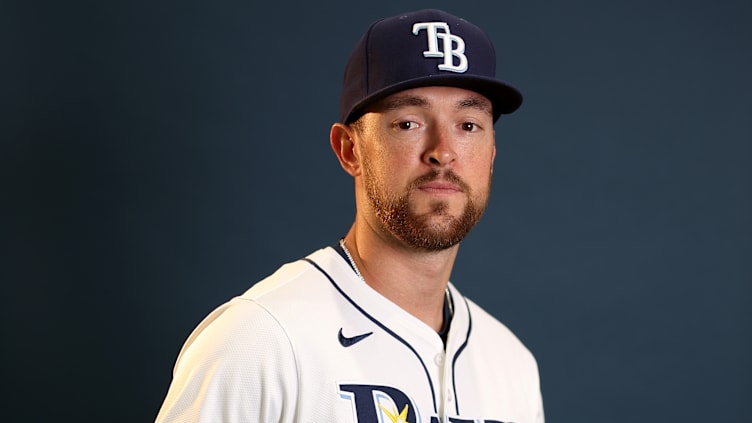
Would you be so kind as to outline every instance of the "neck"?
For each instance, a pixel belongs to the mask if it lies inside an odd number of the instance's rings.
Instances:
[[[355,224],[345,237],[345,244],[356,267],[360,272],[363,279],[369,286],[435,330],[440,330],[443,324],[443,314],[444,296],[458,249],[457,245],[442,251],[423,251],[393,243],[384,242],[381,238],[367,231],[360,231]]]

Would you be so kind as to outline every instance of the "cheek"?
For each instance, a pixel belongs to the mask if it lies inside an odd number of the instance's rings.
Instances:
[[[493,164],[495,157],[495,149],[493,145],[489,147],[468,148],[463,155],[463,160],[472,170],[475,174],[483,174],[490,171],[493,166]]]
[[[485,192],[491,184],[493,171],[493,155],[487,152],[479,153],[468,162],[467,163],[468,166],[466,174],[468,179],[467,182],[472,186],[474,191],[477,193]]]
[[[374,166],[378,171],[381,176],[388,180],[397,178],[399,174],[420,164],[419,155],[416,150],[409,148],[396,148],[388,149],[384,148],[373,151]]]
[[[382,150],[375,149],[369,151],[364,155],[363,166],[364,176],[367,180],[366,182],[371,188],[383,193],[393,191],[395,182],[398,178],[399,171],[405,168],[404,163],[395,160],[395,156]]]

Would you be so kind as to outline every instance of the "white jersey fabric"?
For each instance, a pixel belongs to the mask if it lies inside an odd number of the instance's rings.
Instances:
[[[284,265],[273,274],[215,310],[193,331],[179,354],[168,393],[156,420],[162,422],[437,423],[482,422],[542,423],[544,419],[538,371],[534,357],[506,327],[465,297],[450,282],[449,289],[455,306],[446,346],[436,332],[365,284],[336,250],[327,246],[304,259]]]

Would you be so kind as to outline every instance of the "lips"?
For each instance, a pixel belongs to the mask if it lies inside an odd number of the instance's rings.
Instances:
[[[412,190],[435,194],[439,195],[444,194],[448,195],[450,194],[470,192],[469,188],[453,171],[449,170],[444,172],[435,169],[430,172],[416,179],[411,185]]]
[[[442,194],[447,194],[458,193],[463,192],[462,188],[452,182],[440,180],[436,180],[419,185],[418,188],[419,190],[431,193]]]

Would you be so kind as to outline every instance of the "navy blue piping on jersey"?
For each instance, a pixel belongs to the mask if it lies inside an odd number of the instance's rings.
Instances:
[[[436,396],[432,380],[429,372],[425,364],[415,349],[410,344],[364,310],[348,296],[345,293],[337,284],[331,276],[316,263],[312,260],[308,258],[303,258],[328,278],[337,291],[361,313],[375,324],[406,346],[409,350],[413,352],[422,366],[426,375],[433,399],[434,413],[438,413],[436,401]]]
[[[470,313],[470,309],[467,303],[467,299],[463,297],[463,301],[465,302],[465,306],[468,312],[468,328],[465,341],[460,347],[457,351],[452,361],[452,380],[456,411],[456,415],[460,415],[459,408],[459,399],[457,395],[456,380],[455,373],[457,360],[468,344],[472,328],[472,317]]]

